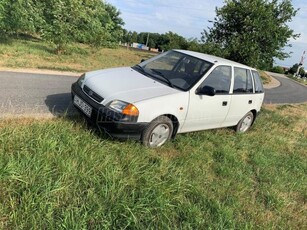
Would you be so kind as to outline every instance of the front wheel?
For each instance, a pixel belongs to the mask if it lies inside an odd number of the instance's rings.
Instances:
[[[238,123],[235,129],[237,130],[235,131],[239,133],[243,133],[245,132],[252,126],[254,119],[254,114],[252,112],[248,112]]]
[[[142,135],[141,140],[144,145],[153,148],[159,147],[161,146],[167,141],[171,138],[173,131],[173,124],[171,120],[167,117],[166,116],[162,116],[153,120],[143,132]]]

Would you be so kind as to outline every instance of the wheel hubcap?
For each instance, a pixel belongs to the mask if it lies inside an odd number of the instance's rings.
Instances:
[[[169,127],[165,124],[161,124],[157,126],[153,129],[153,130],[150,137],[150,141],[149,143],[151,147],[158,147],[162,145],[166,142],[169,137],[170,133],[170,131]]]
[[[248,130],[252,123],[252,118],[251,116],[247,116],[247,118],[246,116],[242,122],[240,129],[241,132],[244,132]]]

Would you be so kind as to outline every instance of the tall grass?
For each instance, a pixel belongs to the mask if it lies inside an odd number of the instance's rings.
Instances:
[[[90,129],[78,118],[65,118],[39,121],[35,120],[0,120],[0,229],[259,229],[304,229],[306,225],[306,208],[307,190],[306,176],[307,164],[306,155],[307,141],[307,105],[266,108],[250,132],[242,135],[235,134],[231,129],[221,129],[178,135],[176,140],[159,149],[148,149],[136,142],[128,141],[122,142],[108,139],[94,130]]]

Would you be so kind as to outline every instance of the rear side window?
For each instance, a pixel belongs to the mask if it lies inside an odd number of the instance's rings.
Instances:
[[[264,92],[263,87],[259,73],[256,71],[252,71],[253,76],[254,80],[255,88],[255,93],[262,93]]]
[[[230,89],[231,79],[231,67],[229,66],[219,66],[214,69],[204,81],[201,85],[201,87],[205,86],[209,86],[214,88],[216,90],[216,94],[228,94]]]
[[[235,67],[234,70],[234,85],[233,92],[234,94],[249,93],[253,93],[253,85],[252,78],[250,70],[242,68]]]

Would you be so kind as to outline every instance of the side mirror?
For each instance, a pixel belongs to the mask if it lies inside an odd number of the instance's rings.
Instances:
[[[197,89],[196,92],[197,95],[202,95],[213,96],[217,93],[216,92],[215,88],[211,87],[212,86],[207,86],[205,85],[204,87],[200,88]]]
[[[145,60],[146,59],[141,59],[140,63],[144,62]]]

